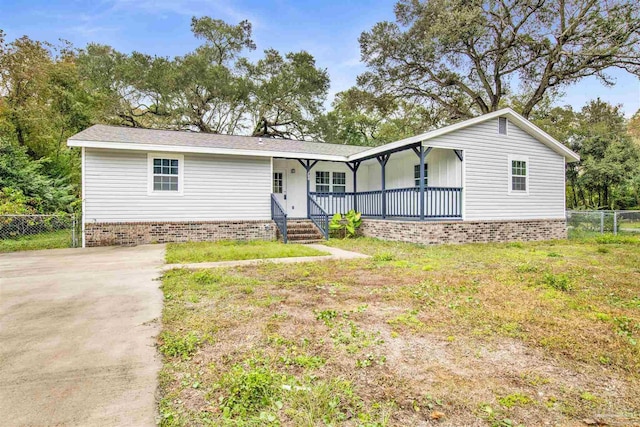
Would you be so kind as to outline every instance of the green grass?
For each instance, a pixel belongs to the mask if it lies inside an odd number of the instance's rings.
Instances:
[[[634,424],[640,404],[640,235],[599,235],[588,239],[536,242],[426,246],[363,238],[328,241],[329,245],[368,254],[372,258],[293,264],[264,263],[257,265],[199,270],[173,269],[162,277],[164,304],[158,347],[163,356],[160,384],[159,412],[162,426],[197,425],[248,426],[295,425],[372,426],[429,425],[575,425],[604,413],[623,424]]]
[[[328,255],[328,253],[307,246],[296,244],[286,244],[270,241],[251,241],[247,242],[237,241],[220,241],[218,242],[203,242],[171,243],[167,245],[165,260],[168,264],[181,263],[190,263],[258,259],[312,256]]]
[[[34,235],[24,236],[13,239],[6,239],[0,240],[0,252],[10,252],[47,249],[62,248],[66,248],[71,246],[71,238],[69,230],[60,230],[58,231],[38,234]]]
[[[640,229],[640,222],[625,222],[623,221],[619,223],[618,226],[621,229]]]

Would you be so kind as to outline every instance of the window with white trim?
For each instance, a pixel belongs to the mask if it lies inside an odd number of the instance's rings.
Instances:
[[[316,192],[330,192],[330,172],[326,171],[316,171]]]
[[[515,159],[510,159],[510,191],[514,193],[528,193],[528,160],[522,158],[518,159],[514,158]]]
[[[332,175],[332,182],[333,186],[332,191],[335,193],[345,193],[346,191],[346,173],[344,172],[333,172]]]
[[[420,187],[420,164],[418,164],[414,166],[414,183],[415,187]],[[424,186],[427,187],[428,185],[428,164],[424,162]]]
[[[283,172],[274,172],[273,175],[273,193],[276,194],[282,194],[283,192]]]
[[[153,188],[152,186],[154,192],[158,191],[179,192],[179,159],[171,158],[153,157],[153,172],[152,170]]]

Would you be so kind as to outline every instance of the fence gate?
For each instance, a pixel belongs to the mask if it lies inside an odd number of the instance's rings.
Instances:
[[[79,214],[57,214],[53,215],[0,215],[0,244],[8,248],[13,244],[18,245],[22,243],[28,244],[34,248],[38,248],[40,244],[43,248],[77,247],[81,246],[81,222]]]

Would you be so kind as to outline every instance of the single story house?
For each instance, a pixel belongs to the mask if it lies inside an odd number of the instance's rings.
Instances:
[[[369,147],[240,136],[95,125],[69,138],[68,145],[82,149],[83,246],[116,245],[195,240],[238,239],[264,239],[305,240],[328,237],[328,222],[333,213],[355,209],[363,214],[362,235],[427,244],[552,239],[566,237],[565,204],[565,163],[579,161],[579,156],[514,111],[507,108],[409,138],[376,147]]]

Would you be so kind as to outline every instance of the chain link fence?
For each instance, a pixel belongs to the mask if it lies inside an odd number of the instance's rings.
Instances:
[[[628,211],[603,211],[567,211],[567,224],[569,237],[579,237],[592,234],[598,234],[611,233],[615,234],[624,233],[638,233],[640,236],[640,210]]]
[[[53,215],[0,215],[0,251],[4,250],[9,251],[13,248],[42,248],[77,247],[81,246],[81,223],[79,214],[55,214]]]

